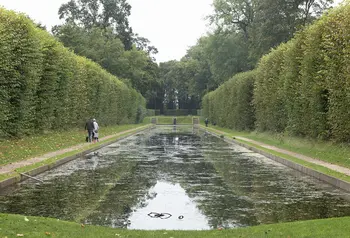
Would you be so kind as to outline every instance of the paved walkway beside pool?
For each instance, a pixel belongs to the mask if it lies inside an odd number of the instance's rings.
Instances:
[[[350,169],[337,165],[333,164],[314,158],[309,157],[304,155],[293,152],[259,142],[244,137],[236,136],[235,138],[261,147],[281,153],[292,156],[299,159],[325,167],[330,169],[344,174],[350,176]],[[37,163],[53,157],[61,155],[65,153],[81,149],[89,145],[88,143],[83,143],[75,146],[60,150],[48,153],[41,156],[9,164],[0,167],[0,174],[4,174],[12,172],[19,168]],[[139,129],[141,128],[136,128],[128,130],[115,134],[101,138],[100,141],[104,141],[117,136],[122,135]],[[222,131],[210,128],[220,134],[224,134]]]
[[[12,163],[2,166],[0,166],[0,174],[5,174],[10,173],[14,171],[19,168],[38,163],[47,159],[61,155],[66,153],[69,152],[81,149],[90,145],[90,143],[82,143],[75,146],[48,153],[38,157],[32,158],[25,160]],[[140,127],[138,128],[132,129],[124,131],[111,135],[101,138],[98,140],[101,142],[105,141],[114,137],[115,137],[135,131],[140,129]]]
[[[235,138],[240,140],[243,141],[248,142],[254,145],[260,146],[260,147],[275,151],[279,153],[285,154],[302,160],[322,166],[330,169],[344,174],[348,176],[350,176],[350,169],[337,165],[333,164],[314,158],[309,157],[304,155],[293,152],[273,146],[269,145],[253,140],[243,137],[239,136],[235,136]],[[224,132],[217,130],[213,128],[209,128],[214,131],[215,131],[220,134],[223,134]]]

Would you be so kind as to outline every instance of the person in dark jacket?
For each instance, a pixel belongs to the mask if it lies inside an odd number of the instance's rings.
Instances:
[[[94,129],[93,119],[92,118],[88,120],[85,125],[85,130],[87,130],[88,134],[88,138],[87,142],[92,142],[93,133]]]

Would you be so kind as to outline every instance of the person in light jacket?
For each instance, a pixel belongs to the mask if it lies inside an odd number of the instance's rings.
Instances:
[[[99,138],[98,140],[99,135],[98,134],[99,126],[96,120],[97,119],[93,119],[93,141],[95,142],[99,142]]]

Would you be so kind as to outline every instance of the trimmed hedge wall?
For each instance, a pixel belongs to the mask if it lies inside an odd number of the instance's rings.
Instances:
[[[67,49],[47,32],[36,27],[26,16],[0,8],[0,131],[1,137],[18,137],[35,133],[41,133],[48,130],[56,130],[77,127],[84,127],[85,121],[91,117],[95,117],[101,125],[109,125],[125,123],[134,123],[142,120],[142,116],[146,115],[145,104],[145,99],[137,92],[104,70],[97,64],[85,58],[76,55]]]
[[[208,94],[203,98],[203,109],[204,115],[216,121],[218,125],[240,130],[249,128],[261,131],[269,131],[313,138],[330,139],[340,142],[350,142],[350,12],[350,6],[349,2],[330,11],[313,24],[297,34],[292,40],[279,46],[261,59],[258,66],[249,78],[255,78],[253,94],[248,97],[246,93],[238,93],[242,84],[238,79],[241,75],[236,76],[215,91]],[[249,117],[236,117],[245,110],[236,108],[239,104],[250,112]],[[255,127],[244,127],[240,121],[249,119],[249,123],[255,120]],[[250,102],[253,102],[255,111],[252,113]]]
[[[205,95],[202,101],[203,110],[202,111],[202,117],[208,117],[210,122],[215,123],[221,126],[239,130],[250,130],[254,129],[254,124],[255,120],[254,109],[252,104],[253,92],[256,71],[252,71],[235,75],[235,76],[216,90]]]

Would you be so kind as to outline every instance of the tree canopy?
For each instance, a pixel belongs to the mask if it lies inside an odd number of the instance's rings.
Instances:
[[[66,23],[72,23],[85,29],[90,29],[96,27],[103,29],[107,29],[112,28],[114,32],[123,43],[126,50],[132,49],[132,29],[129,25],[128,17],[130,16],[131,12],[131,7],[126,0],[70,0],[69,2],[61,5],[58,12],[60,19],[64,19]]]
[[[166,102],[170,108],[175,101],[179,106],[184,105],[181,101],[196,100],[192,106],[197,106],[201,104],[201,98],[208,92],[217,88],[236,74],[254,69],[259,59],[273,48],[291,39],[296,32],[317,18],[322,12],[328,8],[333,1],[327,0],[213,0],[214,13],[207,18],[214,29],[212,32],[200,38],[195,45],[189,48],[186,55],[179,61],[170,61],[160,65],[161,77],[165,84],[166,98]]]
[[[78,54],[91,59],[113,74],[121,78],[128,84],[136,89],[146,97],[148,107],[162,109],[162,104],[169,108],[200,108],[202,98],[206,93],[215,89],[236,74],[254,69],[259,59],[273,48],[291,39],[297,31],[313,21],[325,10],[329,8],[333,0],[213,0],[213,14],[207,17],[213,30],[198,40],[196,45],[189,48],[186,55],[180,61],[171,61],[162,63],[158,66],[154,61],[153,55],[159,51],[151,44],[149,40],[133,32],[128,20],[132,9],[126,0],[72,0],[60,7],[59,12],[60,18],[65,20],[65,24],[54,28],[52,33],[68,47],[72,49]]]
[[[88,58],[100,64],[103,68],[124,81],[124,82],[137,90],[150,101],[153,94],[153,87],[159,87],[158,72],[158,67],[154,60],[153,55],[158,53],[157,48],[151,45],[149,40],[133,32],[128,20],[131,13],[131,7],[126,0],[72,0],[65,4],[62,4],[58,12],[60,18],[65,20],[64,24],[53,27],[52,32],[65,46],[71,49],[77,54]]]

